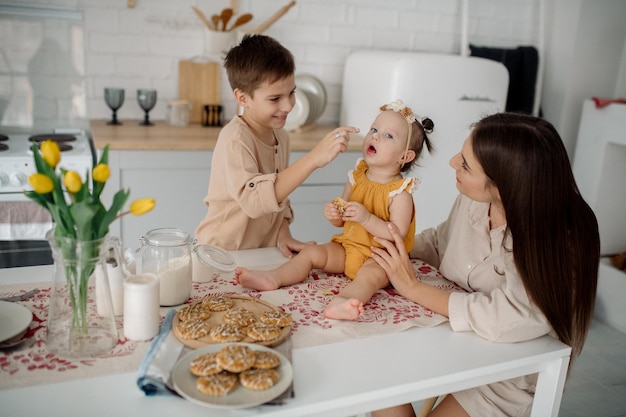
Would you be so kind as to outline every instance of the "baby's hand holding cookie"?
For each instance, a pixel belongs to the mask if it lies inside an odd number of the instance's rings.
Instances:
[[[332,204],[334,204],[337,208],[339,212],[340,216],[344,217],[343,216],[345,212],[345,206],[347,202],[341,198],[339,197],[337,197],[333,199]]]
[[[337,206],[334,202],[330,201],[332,202],[327,202],[324,207],[324,215],[326,219],[332,221],[337,220],[341,220],[341,214]]]

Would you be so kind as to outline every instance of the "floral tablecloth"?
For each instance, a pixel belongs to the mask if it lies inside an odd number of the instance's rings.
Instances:
[[[430,327],[445,322],[446,318],[410,301],[399,295],[392,288],[380,289],[365,307],[364,315],[356,322],[328,320],[321,313],[331,297],[350,281],[345,276],[314,270],[305,281],[299,284],[273,291],[261,292],[245,289],[235,283],[234,279],[219,279],[209,283],[195,284],[190,303],[208,294],[244,294],[267,301],[290,313],[293,319],[291,340],[295,349],[374,335],[398,332],[414,327]],[[7,285],[0,286],[0,297],[19,294],[36,287],[42,291],[35,296],[19,303],[33,311],[33,320],[25,336],[25,342],[12,348],[0,350],[0,389],[5,389],[135,371],[149,346],[149,342],[134,342],[123,338],[121,317],[117,321],[119,340],[113,350],[107,356],[91,359],[63,359],[47,352],[45,344],[46,324],[50,294],[50,283],[41,284]],[[460,289],[442,277],[437,270],[419,261],[413,261],[417,278],[433,286],[455,291]],[[168,309],[162,309],[164,316]]]
[[[127,340],[123,335],[123,322],[121,317],[117,318],[116,323],[119,337],[118,342],[109,354],[103,357],[88,359],[69,359],[61,358],[48,352],[45,345],[47,319],[51,288],[49,282],[37,284],[26,284],[4,285],[0,286],[0,297],[20,294],[34,288],[40,288],[40,292],[31,298],[18,302],[33,312],[33,319],[24,337],[24,342],[16,346],[0,350],[0,389],[5,389],[98,376],[133,371],[138,366],[150,342],[135,342]]]

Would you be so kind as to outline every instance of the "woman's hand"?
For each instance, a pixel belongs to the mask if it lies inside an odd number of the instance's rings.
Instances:
[[[372,253],[371,257],[384,269],[390,282],[400,294],[405,295],[407,290],[416,283],[415,274],[408,255],[405,248],[404,240],[396,226],[392,223],[387,223],[390,234],[393,238],[393,242],[383,238],[375,237],[373,238],[385,248],[371,247]]]
[[[385,248],[371,247],[372,253],[371,257],[384,269],[390,282],[399,294],[435,312],[443,315],[449,318],[449,309],[448,305],[450,296],[450,292],[430,285],[425,284],[416,279],[416,275],[405,248],[403,238],[394,224],[388,223],[387,227],[393,239],[393,242],[383,238],[375,237],[376,241],[381,244]]]

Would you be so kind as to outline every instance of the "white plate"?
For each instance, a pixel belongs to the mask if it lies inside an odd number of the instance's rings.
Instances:
[[[284,128],[289,131],[291,131],[297,128],[305,125],[309,117],[310,107],[307,95],[303,91],[296,90],[295,92],[296,100],[295,105],[291,112],[288,114],[286,122]]]
[[[325,110],[327,103],[327,94],[323,83],[315,76],[308,74],[297,74],[295,80],[297,88],[305,92],[308,98],[310,107],[309,117],[306,123],[311,124],[318,120]]]
[[[0,301],[0,342],[8,340],[26,331],[32,321],[32,312],[24,306],[12,302]]]
[[[230,394],[223,396],[207,396],[196,389],[196,381],[198,377],[193,375],[189,370],[189,364],[197,357],[206,353],[216,352],[229,344],[221,344],[209,345],[191,352],[179,359],[172,372],[172,381],[177,392],[186,399],[203,406],[226,409],[231,409],[251,407],[270,401],[283,393],[291,384],[293,377],[293,369],[286,357],[276,350],[260,345],[244,343],[230,343],[237,345],[244,345],[256,351],[269,351],[280,357],[281,364],[277,369],[281,377],[276,385],[266,390],[258,391],[250,390],[240,385]]]

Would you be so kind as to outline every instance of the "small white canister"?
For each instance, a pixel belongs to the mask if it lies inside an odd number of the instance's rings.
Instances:
[[[231,279],[234,275],[236,264],[233,257],[229,253],[218,247],[210,245],[196,245],[192,251],[192,280],[199,283],[210,282],[216,279]]]
[[[160,314],[159,297],[160,299],[159,283],[159,279],[155,274],[149,273],[132,275],[124,279],[124,304],[123,308],[124,314],[124,334],[127,339],[135,341],[144,341],[149,340],[156,336],[159,330]]]
[[[167,103],[167,108],[166,119],[171,126],[176,126],[183,127],[188,125],[190,117],[190,112],[192,108],[192,104],[188,101],[184,100],[172,100]]]

